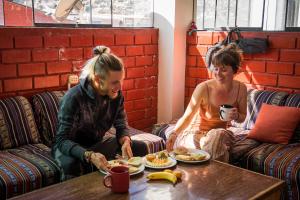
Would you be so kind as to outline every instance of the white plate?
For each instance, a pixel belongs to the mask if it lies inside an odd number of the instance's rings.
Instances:
[[[130,172],[130,176],[138,174],[144,171],[145,167],[144,164],[142,164],[136,168],[138,168],[138,171],[131,173]],[[108,172],[101,169],[99,171],[104,174],[106,175]]]
[[[201,154],[206,156],[206,158],[202,160],[194,161],[185,160],[179,159],[175,157],[176,155],[173,151],[172,153],[171,151],[170,156],[178,161],[188,163],[199,163],[204,162],[210,159],[211,157],[209,153],[203,150],[196,149],[192,149],[188,148],[188,152],[191,153]]]
[[[154,169],[165,169],[170,168],[176,165],[177,163],[176,159],[172,158],[173,157],[168,157],[168,158],[171,162],[169,165],[165,166],[157,167],[149,165],[147,163],[146,157],[143,157],[143,162],[145,166],[146,167]]]

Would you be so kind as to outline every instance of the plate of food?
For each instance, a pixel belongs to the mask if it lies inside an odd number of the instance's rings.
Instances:
[[[171,157],[177,160],[178,161],[188,163],[199,163],[204,162],[210,159],[210,157],[211,157],[209,153],[203,150],[187,148],[183,147],[177,147],[175,150],[170,153]]]
[[[143,158],[143,162],[146,167],[156,169],[164,169],[172,167],[176,165],[177,163],[177,162],[174,158],[170,157],[167,151],[162,151],[155,153],[152,154],[148,154]]]
[[[135,175],[140,173],[144,171],[145,167],[143,163],[142,162],[142,158],[140,157],[133,157],[127,160],[123,159],[121,159],[111,160],[107,162],[110,164],[110,168],[117,166],[125,166],[129,168],[129,174],[131,175]],[[101,169],[100,168],[100,172],[104,173],[102,174],[108,174],[106,173],[108,172]]]

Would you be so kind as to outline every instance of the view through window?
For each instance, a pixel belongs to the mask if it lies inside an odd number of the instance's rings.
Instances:
[[[3,26],[4,24],[4,11],[3,13],[4,10],[3,5],[3,1],[0,1],[0,26]]]

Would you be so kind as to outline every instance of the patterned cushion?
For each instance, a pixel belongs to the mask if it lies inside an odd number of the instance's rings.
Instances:
[[[290,144],[286,145],[280,144],[270,144],[264,143],[251,150],[247,153],[243,155],[242,159],[240,161],[241,167],[284,180],[286,182],[287,186],[285,190],[285,199],[299,199],[300,183],[300,144],[298,143]]]
[[[292,94],[288,96],[285,102],[284,106],[295,107],[296,107],[300,108],[300,94]],[[300,123],[299,123],[291,140],[290,139],[290,143],[299,142],[300,142]]]
[[[30,104],[26,98],[21,96],[16,97],[8,98],[0,100],[0,150],[5,149],[12,148],[27,144],[33,144],[39,142],[39,136],[33,113],[32,108]]]
[[[232,126],[243,128],[248,130],[253,128],[260,109],[263,103],[282,106],[284,102],[288,95],[288,93],[284,92],[282,92],[270,91],[253,89],[248,91],[247,106],[247,115],[245,120],[243,123],[239,123],[233,122]]]
[[[33,190],[59,182],[60,178],[59,169],[50,155],[50,149],[46,146],[42,144],[34,144],[32,145],[25,145],[21,147],[13,149],[4,150],[0,152],[0,198],[1,200],[25,193]]]
[[[34,95],[32,100],[33,102],[33,107],[35,118],[37,122],[39,132],[43,143],[50,147],[52,145],[52,141],[56,133],[57,120],[57,116],[59,108],[59,103],[61,99],[65,93],[65,91],[55,91],[51,92],[45,92],[38,94]]]

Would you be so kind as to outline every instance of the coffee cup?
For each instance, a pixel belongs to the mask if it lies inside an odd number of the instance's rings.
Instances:
[[[220,119],[223,121],[230,121],[229,116],[229,111],[230,113],[231,109],[235,108],[233,106],[226,104],[224,104],[220,106],[220,112],[219,110]]]
[[[129,171],[128,167],[122,166],[115,166],[117,167],[112,167],[106,176],[104,177],[103,182],[104,186],[110,188],[111,188],[112,192],[119,193],[124,193],[128,192],[129,188],[129,182],[130,178],[129,175]]]

